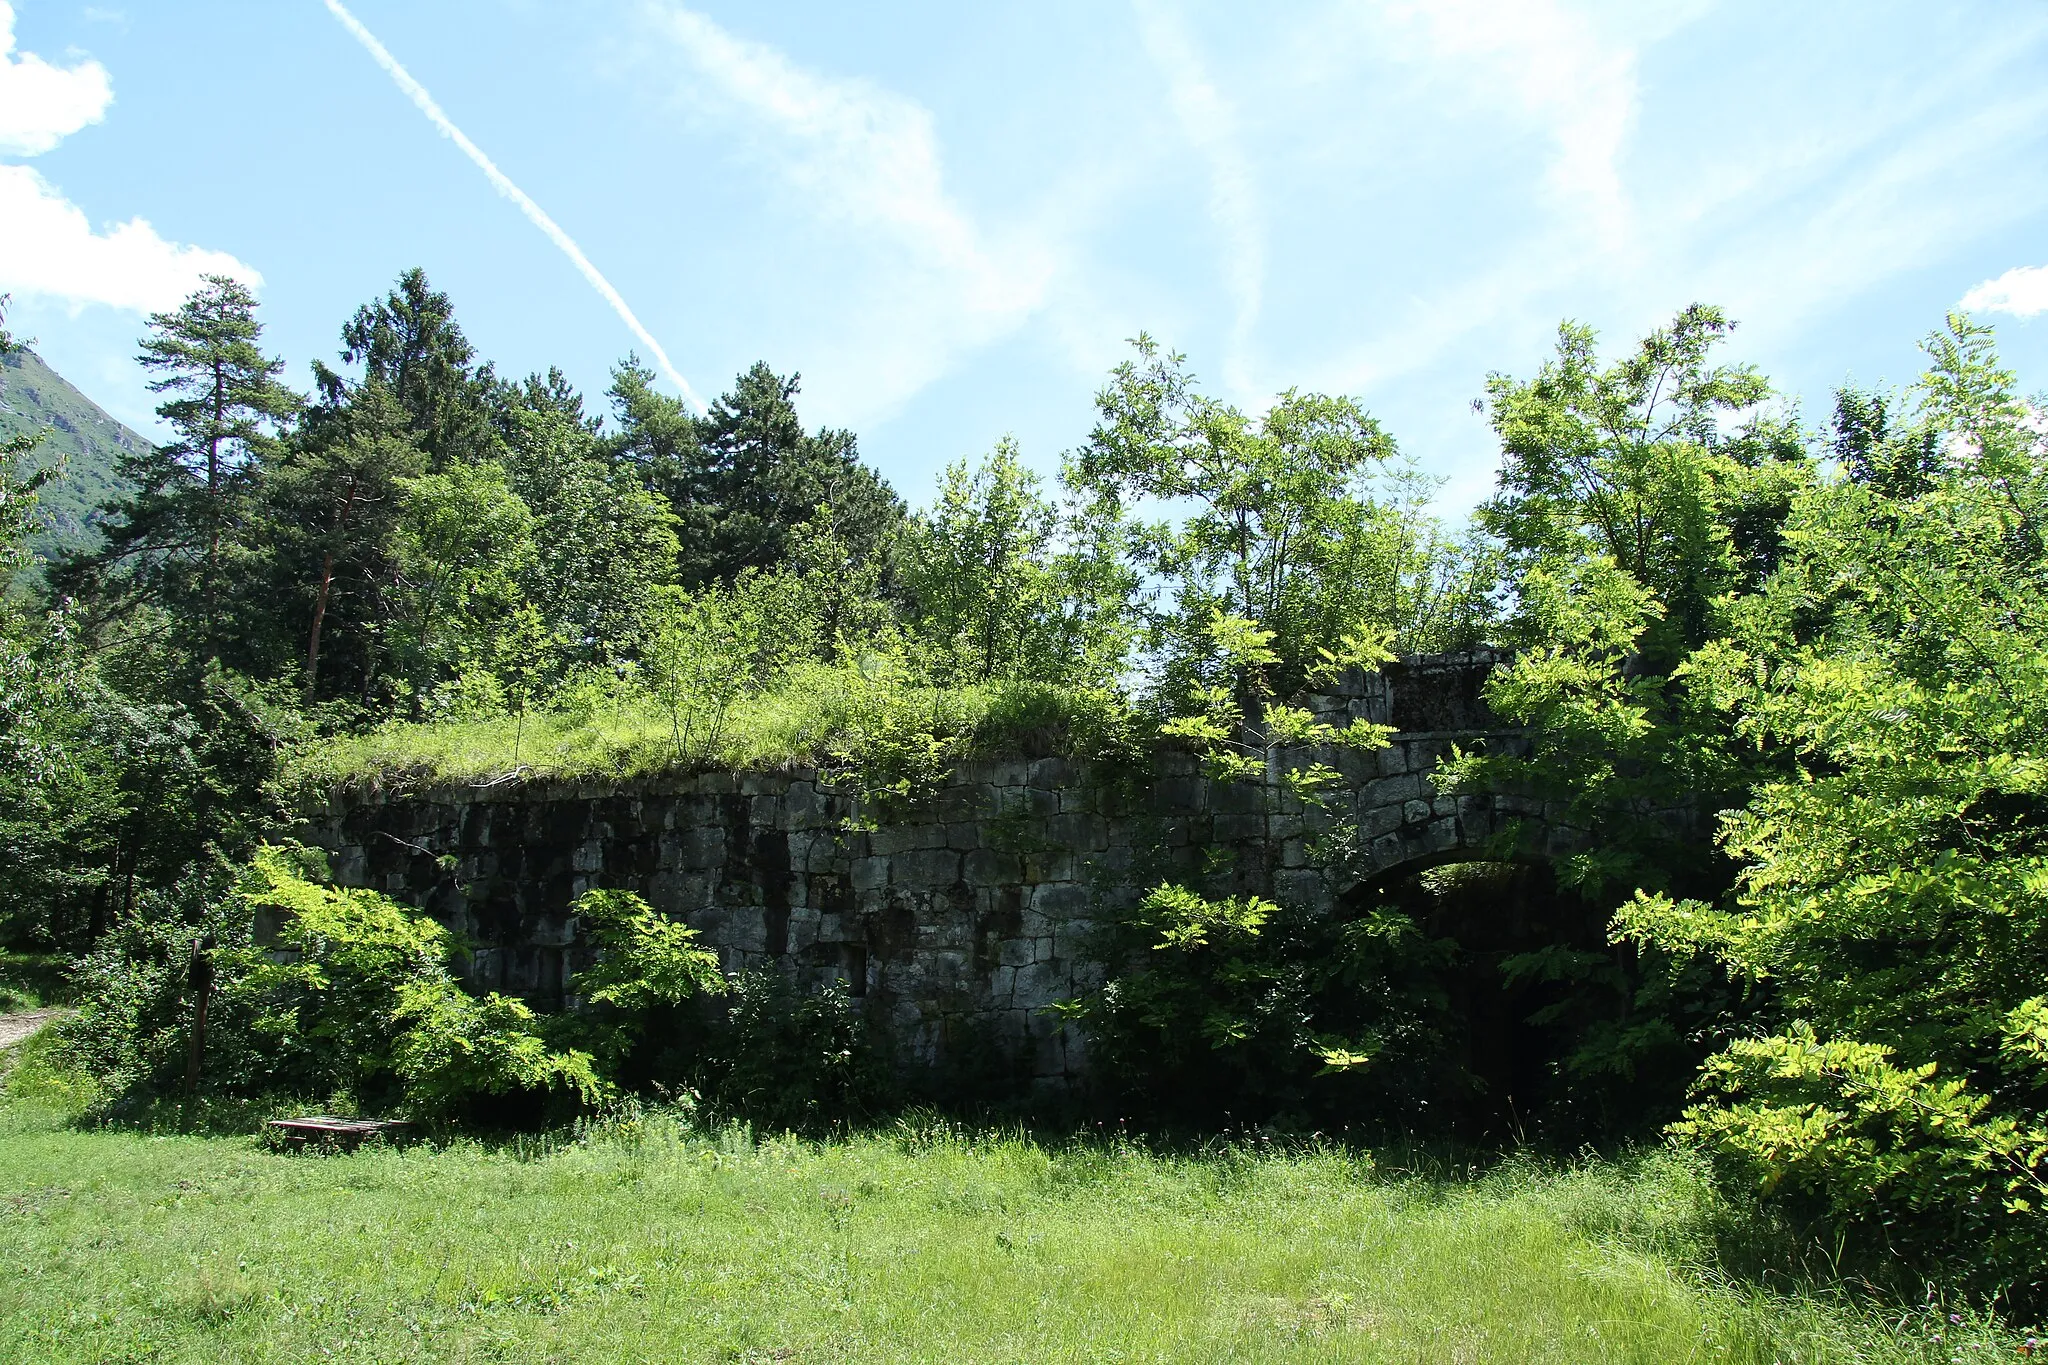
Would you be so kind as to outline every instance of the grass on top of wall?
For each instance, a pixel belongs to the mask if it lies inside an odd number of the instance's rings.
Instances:
[[[953,688],[904,687],[880,694],[848,669],[818,667],[793,671],[767,692],[740,699],[728,711],[715,744],[694,736],[679,753],[671,716],[649,697],[629,695],[570,710],[539,710],[484,720],[390,723],[364,733],[334,737],[311,746],[294,759],[288,777],[297,789],[320,792],[370,781],[389,786],[488,781],[516,773],[523,780],[635,777],[680,770],[768,768],[819,761],[883,721],[894,730],[918,729],[958,742],[958,756],[1015,752],[1061,752],[1116,725],[1115,704],[1105,693],[1039,682],[1009,681]]]
[[[1309,1362],[1927,1362],[2013,1360],[2021,1339],[1991,1321],[1936,1304],[1887,1314],[1828,1291],[1773,1291],[1718,1267],[1733,1213],[1692,1161],[1670,1150],[1559,1166],[1514,1158],[1486,1174],[1403,1171],[1336,1147],[1238,1147],[1194,1155],[1161,1154],[1109,1137],[1055,1143],[915,1118],[869,1134],[818,1142],[699,1127],[678,1113],[636,1111],[553,1138],[367,1149],[345,1156],[275,1154],[250,1138],[77,1129],[50,1078],[27,1085],[24,1065],[0,1108],[0,1359],[16,1362],[468,1361]]]

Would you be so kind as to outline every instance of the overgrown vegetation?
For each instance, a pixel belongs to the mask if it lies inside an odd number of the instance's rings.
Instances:
[[[143,339],[174,439],[130,460],[99,544],[22,575],[40,516],[33,436],[0,447],[0,759],[0,929],[10,950],[76,955],[89,1004],[65,1034],[114,1110],[142,1115],[291,1094],[481,1124],[528,1123],[694,1086],[764,1122],[818,1128],[883,1104],[852,1002],[713,971],[676,925],[623,900],[586,907],[601,952],[579,1006],[554,1017],[458,987],[459,942],[415,910],[337,887],[266,837],[308,791],[359,782],[489,782],[808,762],[873,820],[916,802],[966,755],[1015,751],[1106,757],[1132,783],[1160,750],[1191,751],[1245,809],[1323,825],[1316,856],[1341,861],[1355,832],[1318,808],[1334,748],[1377,745],[1378,728],[1324,724],[1293,703],[1304,686],[1402,652],[1507,645],[1485,695],[1528,746],[1463,755],[1434,777],[1441,791],[1520,794],[1579,836],[1542,874],[1475,870],[1378,885],[1334,919],[1272,898],[1220,858],[1197,873],[1142,868],[1129,914],[1101,925],[1102,991],[1062,1007],[1095,1046],[1102,1102],[1147,1123],[1430,1132],[1569,1145],[1669,1133],[1773,1217],[1844,1248],[1841,1273],[1922,1275],[2025,1314],[2048,1302],[2048,864],[2041,837],[2048,712],[2048,440],[1981,326],[1958,316],[1928,340],[1929,372],[1905,394],[1843,392],[1827,425],[1809,429],[1753,368],[1718,360],[1733,324],[1695,306],[1612,361],[1574,324],[1533,378],[1487,381],[1501,480],[1462,534],[1431,515],[1432,484],[1353,399],[1290,390],[1256,413],[1207,397],[1184,359],[1142,336],[1098,396],[1099,419],[1049,484],[1009,445],[948,470],[930,507],[909,513],[841,431],[803,429],[796,380],[756,365],[697,417],[626,360],[599,418],[557,373],[510,381],[473,355],[448,302],[416,270],[355,315],[308,395],[285,386],[242,286],[215,279]]]

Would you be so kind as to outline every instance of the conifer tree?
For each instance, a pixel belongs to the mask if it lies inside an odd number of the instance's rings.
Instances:
[[[156,410],[173,431],[172,440],[123,461],[123,472],[137,490],[114,508],[104,549],[66,570],[67,582],[95,584],[104,604],[117,608],[145,603],[164,609],[181,630],[197,629],[196,655],[210,662],[220,658],[226,578],[238,553],[247,549],[246,501],[277,446],[278,434],[301,407],[301,398],[277,379],[284,363],[263,353],[254,296],[244,284],[228,276],[211,276],[175,311],[153,315],[137,360],[155,377],[149,387],[167,398]]]
[[[342,330],[344,363],[363,365],[365,380],[387,385],[410,416],[415,442],[430,456],[436,472],[452,461],[476,461],[500,455],[489,399],[495,381],[490,365],[476,366],[474,350],[456,321],[450,296],[432,288],[423,269],[406,270],[385,298],[361,307]],[[332,391],[341,381],[326,371],[321,383]]]
[[[747,568],[770,569],[788,556],[792,531],[812,520],[819,506],[830,507],[835,532],[858,563],[882,555],[905,517],[902,502],[881,476],[861,461],[852,431],[822,428],[807,434],[794,406],[801,376],[780,377],[764,362],[756,362],[702,417],[692,418],[678,401],[651,388],[652,374],[631,357],[615,371],[611,394],[620,429],[611,446],[639,468],[645,485],[667,497],[682,523],[679,579],[689,587],[732,581]]]

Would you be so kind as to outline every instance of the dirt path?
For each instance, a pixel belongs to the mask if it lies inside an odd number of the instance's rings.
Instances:
[[[0,1049],[7,1048],[31,1035],[45,1024],[70,1012],[62,1008],[50,1008],[11,1014],[0,1014]]]

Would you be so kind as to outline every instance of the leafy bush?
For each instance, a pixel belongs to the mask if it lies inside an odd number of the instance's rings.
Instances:
[[[672,1031],[676,1007],[694,996],[721,994],[728,988],[714,951],[698,946],[696,930],[654,912],[644,899],[627,891],[596,889],[579,896],[570,906],[580,928],[588,931],[599,949],[596,963],[574,978],[570,986],[582,1005],[561,1020],[557,1031],[583,1040],[607,1071],[615,1074],[631,1055],[651,1050],[662,1035]]]
[[[1214,898],[1165,882],[1107,930],[1098,951],[1113,965],[1109,980],[1093,995],[1066,1007],[1088,1034],[1091,1058],[1110,1090],[1150,1111],[1207,1124],[1224,1119],[1342,1125],[1376,1113],[1399,1112],[1411,1126],[1433,1099],[1450,1037],[1439,973],[1454,945],[1431,939],[1405,914],[1378,911],[1348,924],[1249,896]]]
[[[1708,1063],[1701,1080],[1702,1100],[1673,1131],[1704,1146],[1734,1183],[1831,1223],[1858,1244],[1857,1261],[1946,1267],[1949,1276],[2035,1303],[2048,1285],[2048,1131],[1992,1110],[1990,1099],[1957,1080],[1937,1078],[1935,1063],[1900,1067],[1891,1048],[1847,1040],[1824,1041],[1801,1023],[1784,1035],[1737,1042]]]
[[[69,1002],[73,989],[70,977],[71,959],[61,954],[0,951],[0,1013],[33,1009]]]
[[[106,1082],[109,1104],[126,1109],[184,1090],[209,1095],[290,1095],[437,1117],[462,1116],[488,1100],[520,1095],[537,1104],[552,1094],[573,1103],[592,1103],[607,1090],[587,1053],[554,1049],[525,1004],[494,994],[477,999],[465,994],[449,965],[461,946],[429,916],[369,891],[338,889],[318,882],[318,858],[301,850],[266,847],[226,886],[189,888],[181,903],[163,897],[123,925],[82,965],[90,1002],[62,1031],[69,1051]],[[277,921],[274,944],[257,945],[257,917]]]
[[[714,1101],[764,1128],[812,1131],[875,1113],[886,1103],[890,1087],[886,1064],[855,1001],[837,983],[815,993],[804,992],[773,968],[759,968],[734,974],[724,1012],[711,1027],[706,1056],[696,1074]]]
[[[1719,900],[1643,894],[1621,910],[1616,935],[1723,966],[1736,980],[1768,992],[1780,1024],[1775,1036],[1735,1044],[1709,1065],[1688,1130],[1744,1169],[1771,1195],[1802,1201],[1955,1277],[2045,1292],[2039,1182],[2048,1054],[2041,990],[2048,973],[2048,827],[2048,445],[1980,328],[1959,317],[1927,344],[1933,363],[1911,407],[1843,400],[1846,474],[1799,498],[1783,530],[1784,562],[1756,594],[1730,605],[1730,635],[1697,651],[1688,666],[1695,691],[1720,706],[1737,737],[1783,763],[1722,820],[1722,846],[1743,869],[1734,891]]]

